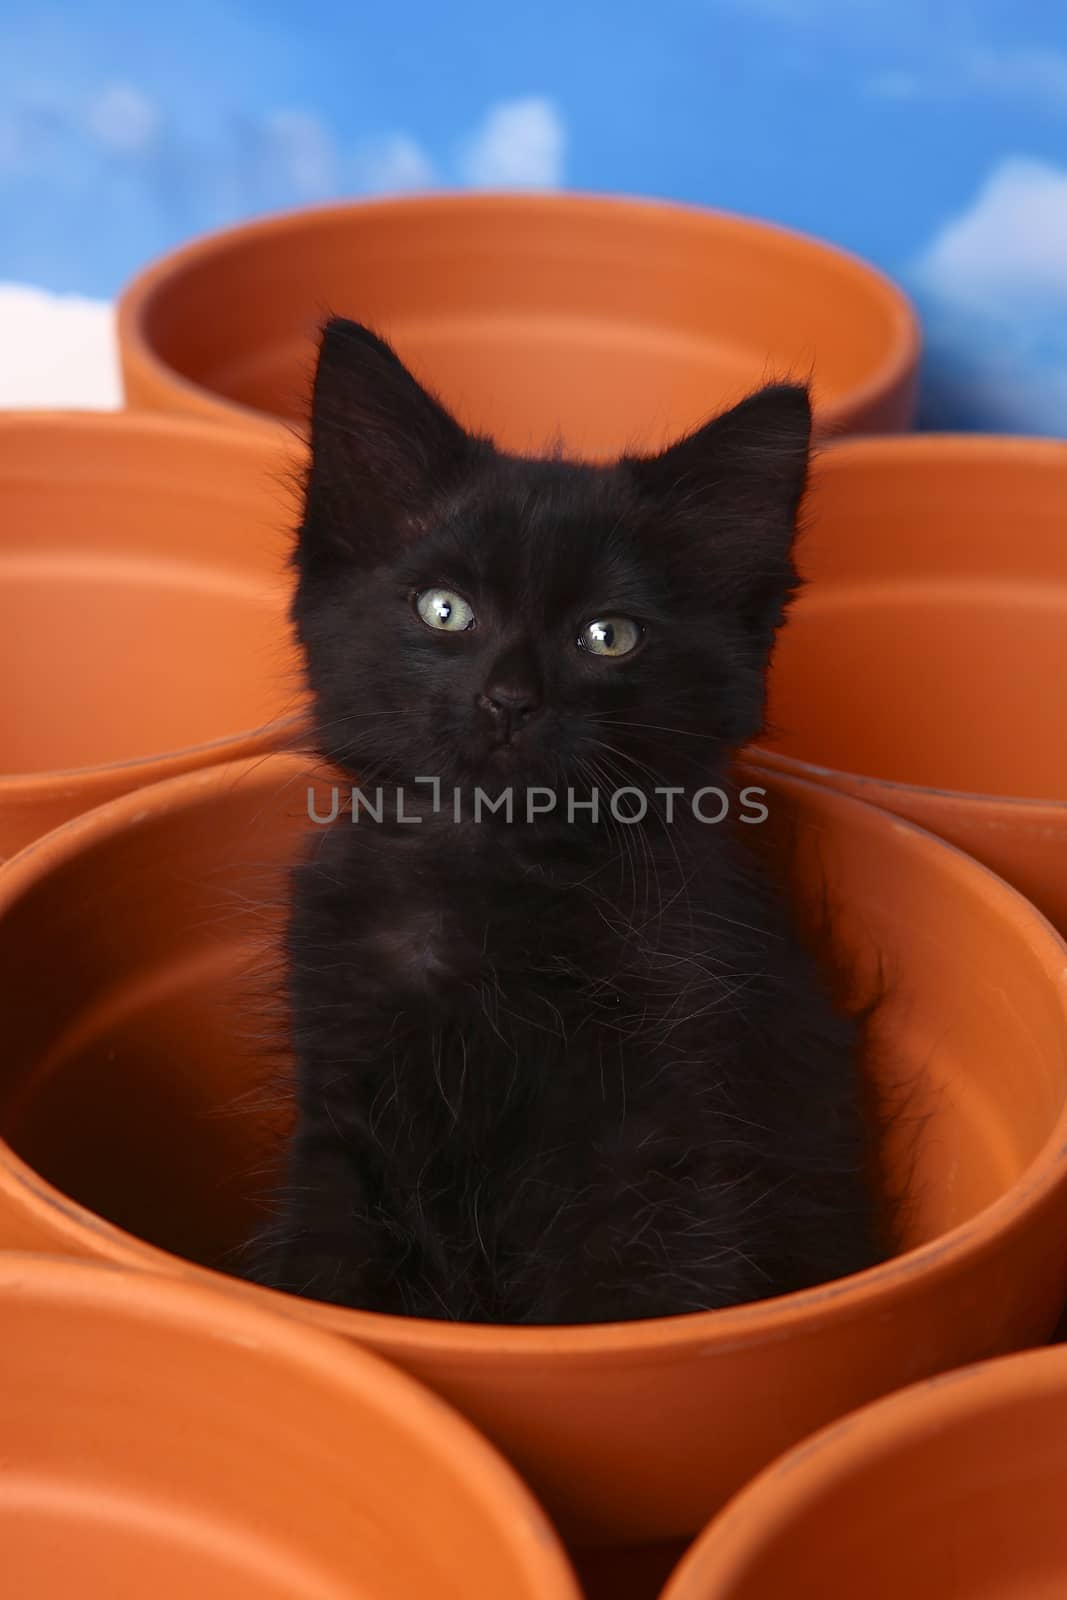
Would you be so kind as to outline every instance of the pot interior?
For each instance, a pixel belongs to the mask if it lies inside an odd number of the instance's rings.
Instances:
[[[896,295],[877,276],[826,249],[756,225],[657,207],[640,209],[574,199],[518,198],[348,207],[298,216],[282,225],[236,232],[154,282],[143,306],[140,331],[157,358],[180,376],[241,405],[303,422],[316,332],[325,308],[366,323],[390,339],[413,369],[466,423],[516,451],[540,450],[560,436],[571,449],[597,458],[663,443],[767,380],[768,368],[807,374],[818,351],[818,399],[834,403],[871,379],[900,348],[904,326]]]
[[[897,1432],[884,1405],[877,1438],[863,1416],[839,1426],[838,1442],[851,1448],[846,1466],[833,1470],[831,1442],[819,1448],[815,1480],[772,1525],[768,1521],[731,1578],[700,1583],[698,1562],[687,1584],[679,1586],[676,1600],[760,1600],[779,1592],[804,1600],[849,1600],[861,1594],[873,1600],[935,1600],[966,1595],[969,1600],[1053,1600],[1067,1591],[1067,1531],[1062,1514],[1063,1485],[1067,1469],[1067,1369],[1058,1354],[1052,1364],[1043,1355],[1009,1359],[949,1383],[957,1404],[951,1416],[941,1413],[936,1387],[930,1391],[929,1417],[921,1415],[916,1391],[897,1403]],[[997,1367],[1012,1378],[1001,1393],[994,1382]],[[707,1539],[709,1565],[716,1548],[713,1531]]]
[[[160,786],[135,821],[109,834],[101,828],[23,887],[0,914],[0,1007],[6,1022],[0,1132],[20,1156],[62,1192],[150,1243],[224,1270],[261,1215],[289,1117],[289,1076],[277,946],[287,867],[308,844],[307,769],[294,758],[271,758]],[[901,1211],[901,1248],[935,1238],[1007,1192],[1034,1160],[1063,1109],[1067,1076],[1062,1011],[1053,974],[1061,963],[1061,946],[1027,906],[966,858],[881,813],[795,780],[768,776],[770,814],[764,844],[789,863],[798,910],[815,938],[830,928],[834,963],[858,1002],[881,996],[872,1021],[869,1069],[891,1118],[882,1153],[886,1182],[906,1202]]]
[[[1060,737],[1056,698],[1067,675],[1067,449],[1045,444],[997,447],[997,441],[976,441],[973,449],[951,439],[943,445],[844,445],[826,456],[816,474],[799,561],[807,582],[778,641],[772,675],[766,747],[805,762],[902,784],[988,795],[1067,801],[1067,743]]]
[[[218,740],[264,726],[287,703],[283,687],[277,683],[280,625],[276,595],[238,578],[176,563],[173,571],[133,559],[117,568],[92,559],[9,562],[0,565],[0,676],[20,691],[0,702],[1,777],[141,760]]]
[[[292,508],[279,486],[280,461],[261,446],[211,439],[113,418],[94,423],[61,419],[4,423],[0,431],[0,676],[9,690],[0,702],[0,778],[144,760],[256,730],[295,706],[299,682],[287,635],[286,524]]]

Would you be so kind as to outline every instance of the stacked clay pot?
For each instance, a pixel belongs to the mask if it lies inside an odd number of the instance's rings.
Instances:
[[[1067,1349],[1058,1347],[970,1367],[896,1394],[843,1420],[784,1456],[745,1490],[695,1544],[662,1594],[662,1600],[764,1600],[786,1594],[798,1600],[894,1600],[905,1594],[916,1600],[1051,1600],[1067,1589],[1067,1532],[1062,1515],[1063,1484],[1067,1473]]]
[[[1060,687],[1067,682],[1067,441],[928,435],[847,441],[827,451],[816,466],[799,553],[807,584],[780,639],[771,678],[768,738],[757,758],[848,792],[921,824],[969,851],[1016,885],[1063,930],[1067,930],[1067,752]]]
[[[284,479],[296,458],[286,442],[192,420],[130,412],[116,415],[0,412],[0,660],[5,688],[0,716],[0,861],[43,832],[105,800],[167,776],[284,744],[299,701],[300,680],[287,629],[287,556],[294,501]]]

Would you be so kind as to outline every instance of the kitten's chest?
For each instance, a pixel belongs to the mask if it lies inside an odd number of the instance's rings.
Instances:
[[[458,1037],[477,1050],[503,1041],[514,1047],[531,1036],[541,1039],[543,1048],[564,1044],[623,1011],[632,962],[624,948],[594,918],[577,915],[516,888],[494,900],[450,904],[412,898],[380,904],[353,929],[345,970],[338,975],[354,996],[382,1015],[392,1013],[394,1027]]]
[[[551,1096],[554,1083],[605,1085],[626,1075],[626,1061],[646,1064],[695,1047],[711,1049],[730,982],[702,940],[695,943],[685,904],[658,883],[657,905],[674,905],[667,919],[638,914],[587,884],[563,884],[541,873],[494,876],[450,861],[443,869],[410,851],[400,860],[360,858],[358,872],[341,872],[322,862],[298,881],[291,939],[293,1012],[327,1047],[332,1059],[391,1068],[397,1081],[465,1080],[483,1074],[491,1096],[503,1072]]]
[[[604,978],[619,964],[619,953],[595,904],[586,896],[537,872],[493,871],[476,853],[428,852],[395,843],[377,853],[343,851],[344,839],[339,840],[337,860],[325,853],[299,873],[294,890],[290,950],[296,964],[338,990],[411,1005],[457,1003],[462,993],[483,984],[507,987],[512,1001],[556,990],[562,998]]]

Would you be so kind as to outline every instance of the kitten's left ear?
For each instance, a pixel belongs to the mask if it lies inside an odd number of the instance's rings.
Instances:
[[[699,505],[721,503],[743,498],[750,513],[777,520],[794,516],[805,482],[811,434],[811,406],[807,386],[778,384],[758,390],[732,409],[706,423],[654,457],[629,458],[627,462],[643,490],[662,498]]]
[[[806,482],[811,436],[811,402],[806,386],[782,384],[765,387],[656,456],[626,460],[641,493],[688,530],[706,559],[708,574],[725,601],[769,641],[796,578],[790,555],[797,512]]]

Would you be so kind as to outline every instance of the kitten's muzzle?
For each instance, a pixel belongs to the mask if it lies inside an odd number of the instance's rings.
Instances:
[[[476,696],[476,703],[488,715],[498,742],[510,743],[514,735],[540,714],[542,709],[539,699],[527,688],[511,688],[504,686],[494,686],[489,690]]]

